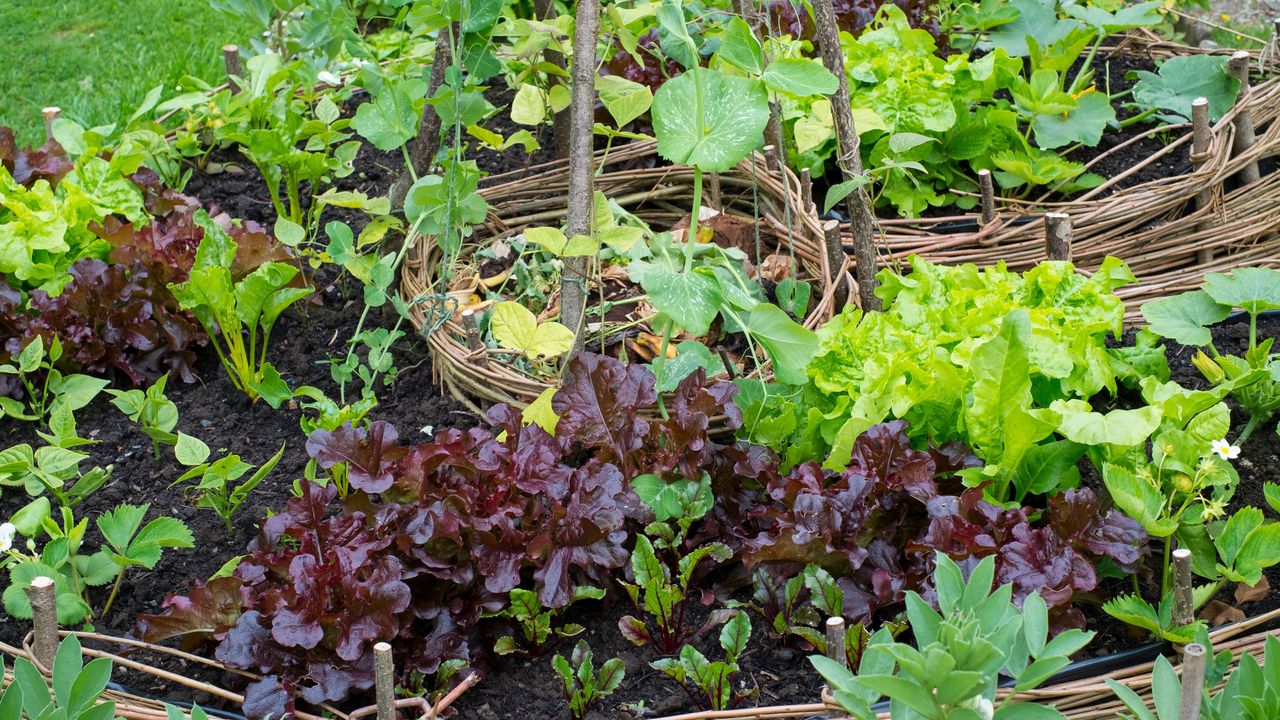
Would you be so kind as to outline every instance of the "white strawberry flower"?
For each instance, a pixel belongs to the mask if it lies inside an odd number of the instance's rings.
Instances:
[[[1232,460],[1238,458],[1240,454],[1240,446],[1231,445],[1225,438],[1212,441],[1211,446],[1211,450],[1224,460]]]
[[[14,538],[16,534],[17,530],[15,525],[11,523],[6,522],[0,525],[0,552],[8,552],[12,547]]]

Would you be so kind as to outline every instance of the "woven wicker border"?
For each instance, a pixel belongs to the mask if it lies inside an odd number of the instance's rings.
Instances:
[[[1059,684],[1022,693],[1017,696],[1023,700],[1037,702],[1055,707],[1070,720],[1113,720],[1124,708],[1104,681],[1106,677],[1131,688],[1147,701],[1151,696],[1153,662],[1148,662],[1108,674]],[[664,717],[657,720],[780,720],[786,718],[808,718],[824,716],[837,720],[847,715],[834,703],[820,702],[808,704],[751,708],[725,711],[704,711]],[[1229,648],[1233,653],[1233,669],[1243,653],[1260,656],[1266,638],[1280,635],[1280,630],[1259,630],[1280,616],[1280,608],[1212,631],[1210,637],[1215,653]],[[889,712],[881,712],[878,717],[882,720],[890,720]],[[998,698],[1007,697],[1008,689],[998,691]]]
[[[60,636],[76,635],[82,642],[82,654],[85,659],[109,658],[114,670],[122,668],[145,674],[170,685],[208,694],[235,703],[243,703],[244,695],[223,688],[160,669],[124,656],[131,651],[144,650],[168,655],[187,663],[209,667],[255,680],[262,679],[258,674],[231,668],[211,659],[183,651],[130,638],[118,637],[99,633],[59,630]],[[132,720],[167,720],[164,702],[154,698],[110,688],[101,696],[103,700],[117,703],[114,717]],[[479,674],[471,674],[434,704],[421,697],[397,699],[395,707],[403,712],[417,710],[419,720],[435,720],[439,714],[479,681]],[[344,712],[326,703],[319,708],[324,714],[318,715],[295,711],[292,716],[298,720],[355,720],[376,715],[377,705],[371,705]],[[48,681],[50,677],[50,669],[44,666],[35,655],[31,642],[32,634],[28,633],[20,648],[0,642],[0,652],[14,658],[21,657],[31,661]],[[13,681],[12,664],[6,663],[3,676],[3,688]],[[117,646],[124,649],[116,653],[104,650],[100,646]]]
[[[1247,165],[1280,154],[1280,78],[1272,78],[1256,86],[1213,126],[1212,143],[1199,168],[1179,176],[1159,179],[1126,188],[1105,197],[1096,197],[1110,184],[1173,152],[1187,158],[1192,151],[1189,125],[1170,126],[1185,133],[1157,153],[1080,198],[1062,202],[998,200],[998,220],[983,228],[977,213],[921,220],[895,219],[881,221],[883,263],[891,266],[913,252],[936,262],[991,264],[1001,259],[1014,269],[1025,269],[1046,258],[1042,212],[1068,213],[1072,220],[1074,261],[1085,270],[1096,267],[1108,254],[1127,260],[1141,284],[1118,291],[1128,304],[1127,319],[1137,320],[1140,303],[1195,287],[1205,273],[1247,264],[1280,265],[1280,197],[1274,175],[1224,194],[1222,183]],[[1162,58],[1213,52],[1132,36],[1132,41],[1111,50]],[[1233,156],[1234,117],[1246,111],[1260,130],[1253,148]],[[1257,64],[1270,71],[1276,70],[1274,48],[1253,54]],[[1212,205],[1190,212],[1197,195],[1207,187],[1215,189]],[[969,223],[978,229],[971,232],[945,232],[946,225]],[[1196,255],[1200,249],[1214,249],[1213,261],[1201,263]]]
[[[832,316],[834,285],[830,284],[821,223],[798,178],[787,169],[772,173],[765,157],[758,152],[719,176],[722,211],[749,217],[758,212],[763,245],[794,252],[802,276],[815,283],[817,302],[803,323],[811,329]],[[438,329],[426,335],[436,377],[454,396],[477,412],[496,402],[524,408],[550,386],[502,362],[478,362],[487,351],[472,351],[459,316],[453,315]],[[694,171],[688,166],[661,166],[633,171],[616,166],[656,158],[656,144],[650,140],[596,153],[595,188],[637,215],[658,225],[672,225],[689,212]],[[479,192],[493,206],[485,225],[463,250],[464,256],[493,239],[510,235],[532,225],[560,223],[566,212],[567,164],[559,160],[524,171],[495,176]],[[443,256],[433,237],[423,236],[406,257],[401,276],[401,294],[410,305],[411,318],[420,331],[427,322],[427,311],[412,300],[433,293]],[[715,419],[711,427],[715,430],[723,419]],[[706,202],[715,206],[715,197]]]

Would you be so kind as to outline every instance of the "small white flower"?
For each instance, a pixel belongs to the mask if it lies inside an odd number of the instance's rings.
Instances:
[[[1216,453],[1224,460],[1230,460],[1238,458],[1240,454],[1240,447],[1232,445],[1225,439],[1212,440],[1211,447],[1212,452]]]
[[[983,720],[992,720],[994,713],[994,707],[992,701],[982,696],[976,696],[962,703],[963,706],[973,711]]]
[[[326,70],[327,71],[322,71],[317,74],[317,80],[322,83],[334,86],[338,86],[342,84],[341,79],[335,74]]]
[[[7,552],[12,548],[13,540],[17,531],[15,525],[8,522],[0,524],[0,552]]]
[[[357,69],[364,68],[364,67],[372,64],[371,62],[365,59],[359,58],[353,58],[352,63]]]

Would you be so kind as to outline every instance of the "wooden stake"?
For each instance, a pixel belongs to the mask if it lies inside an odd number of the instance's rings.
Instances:
[[[236,95],[241,91],[240,82],[243,78],[243,68],[238,46],[234,44],[227,44],[222,47],[222,52],[228,85],[231,93]]]
[[[719,173],[708,173],[706,177],[707,183],[707,191],[709,199],[708,205],[717,211],[723,211],[723,203],[721,181]]]
[[[841,312],[848,302],[849,296],[848,289],[840,272],[846,256],[843,247],[839,220],[828,220],[822,225],[830,281],[835,287],[833,298],[833,315]]]
[[[1189,625],[1194,619],[1193,584],[1191,564],[1192,560],[1192,552],[1185,548],[1180,548],[1173,551],[1172,556],[1174,571],[1173,587],[1175,604],[1173,622],[1177,625]]]
[[[1196,169],[1201,168],[1207,160],[1212,140],[1212,132],[1209,121],[1209,111],[1207,98],[1199,97],[1192,100],[1192,115],[1193,143],[1191,153],[1191,162]],[[1213,198],[1213,188],[1207,185],[1196,195],[1196,204],[1198,210],[1211,206]],[[1202,265],[1211,262],[1213,255],[1212,249],[1204,248],[1197,251],[1198,263]]]
[[[774,101],[770,101],[770,116],[766,128],[766,142],[774,146],[781,158],[785,159],[786,155],[786,146],[781,124],[781,111],[778,102]],[[779,172],[780,168],[769,168],[775,172]]]
[[[1066,261],[1072,261],[1072,229],[1070,215],[1063,213],[1048,213],[1044,214],[1045,222],[1045,246],[1047,259],[1051,260]]]
[[[377,720],[396,720],[394,666],[391,645],[385,642],[378,642],[374,647],[375,681],[377,712]]]
[[[1199,720],[1205,676],[1206,656],[1206,648],[1198,643],[1192,643],[1185,646],[1183,655],[1181,681],[1182,685],[1181,699],[1179,709],[1178,720]]]
[[[570,126],[570,146],[568,174],[567,236],[590,235],[593,198],[592,148],[594,121],[596,49],[600,16],[600,0],[579,0],[576,7],[572,70],[572,96],[569,110]],[[575,334],[574,348],[566,360],[583,347],[587,290],[586,280],[588,257],[565,258],[561,281],[561,306],[560,321]]]
[[[826,654],[828,658],[848,668],[845,644],[845,620],[841,617],[830,617],[826,622]]]
[[[481,338],[477,318],[473,309],[468,309],[461,313],[462,322],[466,333],[469,347],[474,355],[477,357],[476,361],[482,366],[488,366],[488,361],[487,356],[484,352],[485,346]]]
[[[1228,72],[1238,79],[1240,88],[1236,103],[1241,107],[1234,119],[1235,133],[1233,143],[1233,155],[1237,156],[1249,150],[1256,142],[1255,130],[1251,113],[1247,109],[1247,102],[1251,93],[1249,77],[1250,54],[1245,51],[1238,51],[1232,55],[1227,64]],[[1260,177],[1258,162],[1254,161],[1247,164],[1237,175],[1240,183],[1244,185],[1257,181]]]
[[[563,159],[568,157],[570,150],[570,123],[569,108],[565,108],[554,114],[552,125],[556,159]],[[535,17],[540,20],[547,21],[554,20],[557,15],[557,11],[554,0],[535,0],[534,5]],[[543,52],[543,59],[547,62],[562,70],[566,69],[565,59],[563,54],[548,47]]]
[[[978,171],[981,201],[981,222],[983,226],[988,225],[996,219],[995,212],[994,191],[991,173],[986,168]]]
[[[817,38],[824,65],[838,80],[837,91],[830,97],[837,140],[837,159],[844,181],[851,181],[863,175],[858,134],[853,117],[843,52],[840,46],[832,0],[813,0],[812,4]],[[854,245],[855,275],[858,285],[860,304],[864,310],[880,310],[881,304],[875,293],[878,258],[874,242],[874,217],[865,187],[859,187],[847,196],[846,205]]]
[[[816,210],[813,203],[813,189],[810,169],[806,167],[801,169],[800,181],[802,204],[802,212],[807,213],[811,211],[811,209]]]
[[[46,576],[38,576],[32,580],[27,591],[32,609],[34,630],[33,649],[37,661],[46,669],[52,669],[58,646],[58,624],[56,612],[56,592],[54,581]]]
[[[42,108],[42,112],[46,134],[46,142],[54,140],[53,125],[55,121],[61,117],[61,108],[54,106]]]
[[[766,165],[770,173],[779,173],[781,170],[781,165],[777,150],[777,146],[770,143],[763,146],[763,151],[766,161]]]
[[[737,376],[737,371],[735,363],[733,362],[726,349],[720,346],[717,350],[723,365],[731,381],[735,380]]]
[[[412,171],[407,167],[401,170],[388,191],[388,197],[394,210],[401,208],[415,175],[420,177],[429,174],[440,146],[442,125],[442,119],[435,109],[435,105],[424,103],[416,136],[410,142],[407,148]],[[437,94],[444,83],[446,70],[453,62],[450,38],[460,38],[460,25],[456,22],[448,28],[440,30],[437,35],[426,97],[431,98]],[[386,244],[381,249],[384,253],[389,250],[394,234],[389,232]],[[394,284],[398,284],[398,275]]]

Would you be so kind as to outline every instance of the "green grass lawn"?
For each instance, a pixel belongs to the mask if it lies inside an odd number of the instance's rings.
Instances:
[[[172,96],[179,79],[186,73],[216,82],[224,77],[220,48],[227,43],[245,44],[255,30],[250,22],[212,12],[203,0],[0,0],[0,125],[14,126],[22,144],[43,142],[42,107],[61,106],[65,115],[88,126],[109,123],[128,116],[150,88],[163,83],[168,87],[165,97]]]

